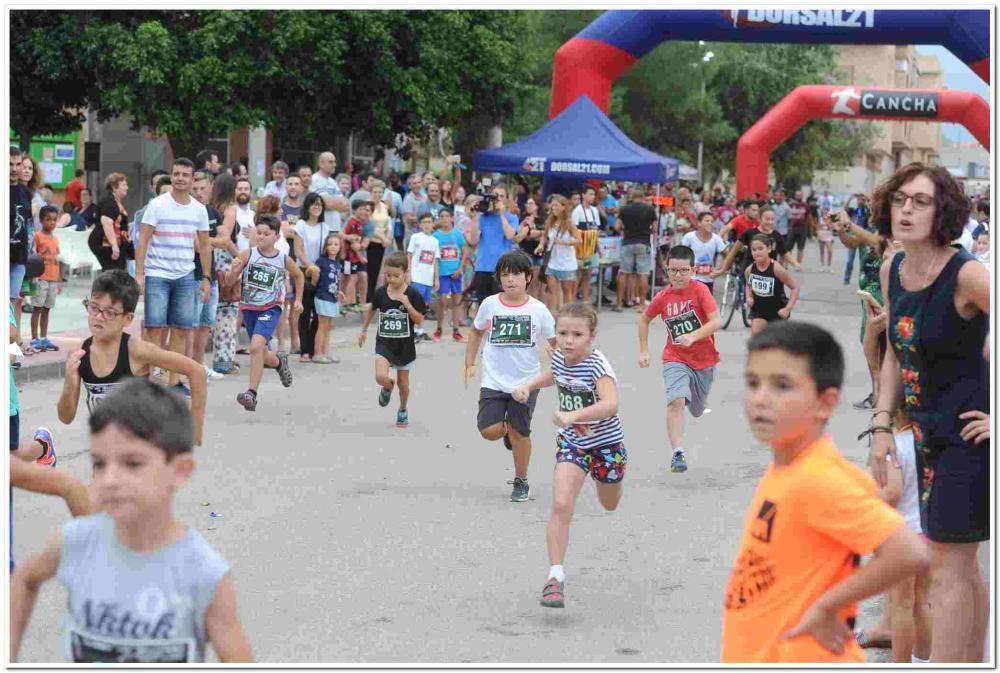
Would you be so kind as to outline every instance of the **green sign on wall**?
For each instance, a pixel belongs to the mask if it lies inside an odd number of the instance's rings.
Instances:
[[[82,158],[79,152],[81,132],[77,131],[70,134],[37,136],[32,138],[29,153],[35,161],[43,175],[43,182],[49,184],[54,188],[61,189],[73,179],[75,170],[82,165]],[[12,142],[18,141],[12,129],[9,136]]]

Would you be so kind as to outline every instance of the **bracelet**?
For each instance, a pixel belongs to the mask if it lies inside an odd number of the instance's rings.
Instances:
[[[893,428],[886,426],[873,426],[869,428],[870,432],[874,435],[876,433],[882,432],[883,433],[894,434]]]
[[[891,419],[892,413],[886,410],[880,410],[875,412],[872,415],[872,419],[876,418],[878,414],[884,413],[890,416]]]

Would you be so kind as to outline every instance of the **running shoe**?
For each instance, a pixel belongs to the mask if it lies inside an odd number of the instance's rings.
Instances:
[[[314,364],[329,365],[327,364],[339,363],[339,359],[332,358],[326,355],[321,355],[313,358],[312,361]]]
[[[529,500],[529,485],[527,480],[519,477],[515,477],[513,483],[513,487],[510,498],[511,502],[523,502]]]
[[[280,354],[277,356],[279,363],[276,369],[283,386],[287,388],[292,385],[293,377],[289,366],[288,355],[286,354]]]
[[[188,386],[182,382],[178,382],[177,384],[171,387],[175,391],[179,393],[188,398],[191,398],[191,392]]]
[[[550,578],[546,583],[543,589],[540,605],[544,607],[555,608],[564,608],[564,583],[554,578]]]
[[[41,457],[36,460],[37,464],[54,468],[57,462],[57,458],[54,446],[54,441],[50,430],[46,427],[39,427],[34,431],[33,439],[43,445],[45,452]]]
[[[853,404],[853,408],[861,410],[869,410],[875,408],[875,402],[874,395],[873,393],[861,401]]]
[[[675,453],[671,461],[671,472],[676,473],[681,473],[687,471],[688,468],[683,453]]]
[[[400,428],[404,428],[408,427],[408,410],[399,410],[397,414],[396,427]]]
[[[30,347],[33,351],[38,352],[44,352],[45,350],[41,339],[32,339],[30,343]]]
[[[221,380],[225,378],[225,375],[211,368],[212,367],[204,366],[205,371],[207,380],[211,381],[216,380]]]
[[[460,343],[467,343],[467,338],[457,329],[455,329],[452,336],[453,340]]]
[[[60,351],[59,347],[52,342],[48,338],[44,338],[40,340],[42,347],[45,351]]]
[[[442,337],[442,330],[440,329],[436,329],[433,335],[433,341],[437,342],[441,342],[440,341]]]
[[[255,411],[257,404],[257,396],[252,391],[248,390],[238,394],[236,398],[237,402],[243,406],[248,411]]]
[[[380,391],[378,401],[380,407],[386,407],[389,403],[391,399],[392,393],[393,388],[382,388]]]

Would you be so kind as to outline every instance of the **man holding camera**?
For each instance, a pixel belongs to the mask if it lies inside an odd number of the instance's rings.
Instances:
[[[473,287],[477,302],[482,302],[486,297],[496,294],[499,290],[495,277],[495,268],[500,256],[514,248],[514,239],[518,230],[518,220],[512,213],[508,212],[507,203],[508,196],[506,188],[499,186],[489,192],[489,185],[484,185],[486,193],[471,214],[471,221],[467,227],[465,237],[470,246],[477,247],[477,254]]]

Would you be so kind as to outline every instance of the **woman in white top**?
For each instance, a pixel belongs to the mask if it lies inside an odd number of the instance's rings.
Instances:
[[[576,246],[582,241],[582,236],[570,216],[569,201],[560,195],[553,195],[549,197],[548,208],[549,215],[544,227],[545,233],[540,247],[549,251],[549,257],[545,272],[547,276],[547,297],[549,310],[555,312],[562,304],[573,301],[576,297],[578,264],[576,257]]]
[[[323,243],[329,230],[325,220],[325,212],[321,195],[311,191],[304,199],[302,215],[294,227],[295,233],[293,244],[295,249],[295,257],[300,267],[307,273],[315,265],[322,252]],[[318,316],[315,306],[316,286],[309,281],[308,274],[304,287],[302,300],[303,310],[299,317],[300,362],[310,362],[314,354],[315,338],[318,328]]]
[[[367,282],[368,287],[366,295],[369,299],[373,297],[377,286],[381,284],[380,277],[382,262],[385,252],[391,247],[393,235],[392,219],[395,215],[394,204],[390,201],[383,201],[386,185],[382,180],[374,180],[370,189],[370,201],[376,204],[375,208],[371,216],[374,227],[373,235],[370,239],[367,250],[368,264]]]

